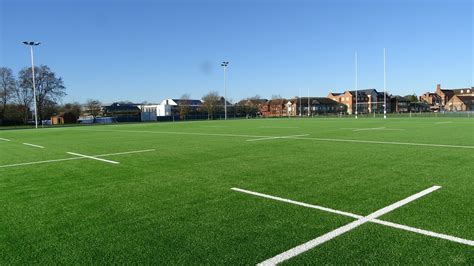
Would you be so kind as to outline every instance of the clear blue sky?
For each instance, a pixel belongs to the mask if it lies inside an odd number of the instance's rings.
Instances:
[[[387,48],[387,81],[390,92],[394,94],[422,93],[434,89],[438,82],[447,87],[473,86],[473,23],[473,0],[429,0],[301,1],[240,0],[228,1],[137,1],[79,0],[65,1],[37,0],[33,1],[15,0],[0,0],[0,65],[10,67],[16,72],[30,63],[28,49],[20,42],[24,40],[42,41],[42,45],[35,50],[36,63],[49,65],[65,81],[68,95],[64,101],[84,101],[89,98],[97,98],[104,102],[123,100],[157,102],[166,98],[180,97],[184,92],[196,99],[212,89],[223,93],[223,72],[220,66],[222,60],[230,61],[228,72],[229,98],[236,100],[257,94],[265,98],[277,93],[285,97],[297,96],[300,90],[306,96],[308,89],[312,96],[326,96],[329,91],[341,91],[354,88],[354,52],[359,52],[359,88],[383,89],[383,48]]]

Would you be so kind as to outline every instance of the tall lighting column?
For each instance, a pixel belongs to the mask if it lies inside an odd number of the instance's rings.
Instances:
[[[227,96],[226,79],[226,75],[227,69],[229,62],[227,61],[225,61],[221,63],[222,68],[223,66],[224,72],[224,105],[225,111],[225,120],[227,120]]]
[[[41,43],[40,42],[28,41],[24,41],[23,44],[27,45],[30,47],[30,51],[32,70],[32,80],[33,88],[34,104],[35,124],[35,128],[38,128],[37,109],[36,90],[35,81],[34,62],[34,57],[33,46],[37,46]]]

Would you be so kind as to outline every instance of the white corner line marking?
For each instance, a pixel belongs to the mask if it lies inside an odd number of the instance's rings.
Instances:
[[[38,148],[43,148],[41,149],[45,148],[42,146],[29,143],[21,143],[28,146],[30,146]]]
[[[0,138],[1,141],[4,141],[9,142],[11,140],[4,138]]]
[[[58,159],[39,161],[22,163],[11,164],[7,165],[1,165],[0,168],[4,168],[20,166],[30,165],[47,163],[65,161],[71,160],[86,159],[86,157],[74,157],[70,158]],[[125,152],[114,153],[97,155],[93,155],[93,157],[103,157],[119,155],[148,152],[155,151],[155,149],[150,149],[146,150],[142,150]]]
[[[307,251],[332,239],[336,237],[352,230],[385,214],[403,206],[440,188],[440,186],[433,186],[413,195],[376,211],[364,217],[345,225],[325,234],[291,249],[277,255],[258,264],[259,265],[275,265],[285,261]]]
[[[105,162],[113,164],[119,164],[119,162],[108,160],[91,156],[81,154],[72,152],[66,152],[69,154],[77,156],[91,159]]]
[[[308,134],[301,134],[303,135],[298,135],[282,136],[268,137],[253,139],[246,140],[249,141],[259,141],[264,140],[281,139],[291,139],[297,137],[302,137],[310,135]]]

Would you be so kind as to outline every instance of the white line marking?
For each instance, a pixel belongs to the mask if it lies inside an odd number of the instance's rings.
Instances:
[[[21,143],[28,146],[30,146],[38,148],[43,148],[41,149],[45,148],[42,146],[29,143]]]
[[[140,150],[134,151],[122,152],[106,154],[97,155],[93,155],[93,157],[103,157],[119,155],[131,154],[138,153],[151,152],[156,150],[154,149],[148,149],[146,150]]]
[[[474,241],[472,240],[464,239],[457,237],[440,233],[438,233],[426,230],[408,226],[394,223],[377,219],[374,219],[372,222],[383,225],[399,229],[416,233],[428,236],[442,239],[454,242],[471,246],[474,246]]]
[[[474,149],[474,146],[453,145],[443,144],[434,144],[422,143],[400,142],[376,141],[364,140],[344,139],[340,139],[318,138],[311,138],[297,137],[293,137],[290,139],[310,140],[319,141],[340,142],[364,143],[371,144],[379,144],[396,145],[417,146],[433,147],[450,148],[457,148]]]
[[[32,162],[20,163],[5,165],[1,165],[0,168],[6,168],[10,167],[21,166],[30,165],[47,163],[64,161],[82,159],[86,159],[82,157],[75,157],[73,158],[56,159],[50,160],[40,161]]]
[[[87,158],[91,159],[105,162],[115,164],[119,164],[119,162],[108,160],[104,159],[91,156],[81,154],[72,152],[66,152],[69,154],[73,155]]]
[[[207,128],[224,128],[229,126],[202,126],[200,127]]]
[[[303,134],[301,135],[297,135],[283,136],[269,137],[254,139],[250,139],[246,141],[259,141],[264,140],[281,139],[286,139],[296,137],[308,136],[310,134]]]
[[[296,129],[301,127],[295,127],[287,126],[289,127],[283,126],[261,126],[257,128],[262,128],[277,129]]]
[[[289,250],[279,254],[258,264],[259,265],[275,265],[282,262],[294,257],[309,250],[334,238],[347,232],[352,230],[385,214],[403,206],[440,188],[440,186],[434,186],[424,190],[409,197],[378,210],[366,216],[334,230],[314,239],[293,248]]]
[[[359,131],[374,130],[378,130],[385,129],[385,127],[380,127],[376,128],[362,128],[351,130],[355,132]]]
[[[21,166],[39,164],[54,162],[66,161],[71,160],[86,159],[86,157],[73,157],[71,158],[57,159],[41,161],[31,162],[21,163],[6,165],[1,165],[0,168],[6,168],[10,167]],[[147,150],[142,150],[125,152],[115,153],[97,155],[93,155],[93,157],[105,157],[109,156],[120,155],[138,153],[155,151],[155,149],[149,149]]]
[[[305,207],[310,208],[316,209],[328,212],[337,214],[354,218],[358,219],[364,217],[362,216],[342,211],[332,209],[316,205],[309,204],[292,200],[274,196],[269,195],[251,191],[243,189],[237,188],[231,188],[231,190],[253,195],[261,197],[275,200],[293,204]]]
[[[346,130],[351,130],[355,132],[360,131],[370,130],[387,131],[403,131],[406,129],[391,128],[382,127],[378,128],[341,128],[339,129]]]
[[[398,229],[420,234],[423,235],[446,240],[454,242],[471,246],[474,246],[474,241],[440,233],[435,232],[417,228],[399,224],[377,219],[374,219],[369,222],[371,222],[391,227]],[[309,204],[292,200],[260,193],[238,188],[230,188],[232,190],[252,195],[275,200],[283,202],[297,205],[309,208],[316,209],[324,211],[358,219],[364,218],[364,216],[359,215],[343,211],[336,210],[316,205]]]
[[[9,142],[10,140],[9,139],[1,138],[0,139],[0,140]]]
[[[342,139],[317,138],[291,137],[287,137],[288,139],[311,140],[317,141],[338,142],[351,142],[355,143],[378,144],[396,145],[419,146],[431,147],[452,148],[457,148],[474,149],[474,146],[453,145],[445,144],[414,143],[406,142],[399,142],[377,141],[364,140]],[[234,137],[257,138],[271,138],[276,136],[249,135],[229,134],[206,133],[192,132],[172,132],[158,131],[118,130],[108,130],[88,129],[82,128],[78,130],[98,131],[107,132],[144,133],[164,134],[181,135],[190,135],[211,136]]]
[[[406,129],[396,129],[381,127],[379,128],[361,128],[352,130],[353,132],[364,131],[372,130],[381,131],[402,131]]]
[[[447,121],[443,122],[435,122],[435,124],[445,124],[454,123],[451,121]]]

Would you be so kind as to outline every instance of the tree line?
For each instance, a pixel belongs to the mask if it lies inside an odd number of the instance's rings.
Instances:
[[[10,68],[4,67],[0,67],[0,97],[1,101],[0,110],[0,125],[25,124],[33,118],[32,114],[34,103],[32,75],[32,70],[29,66],[21,69],[16,77]],[[37,106],[38,120],[41,121],[49,118],[53,115],[60,111],[74,113],[74,115],[80,113],[80,105],[76,103],[71,103],[63,105],[58,104],[66,94],[66,88],[62,79],[55,74],[49,67],[45,65],[35,67],[36,102]]]

